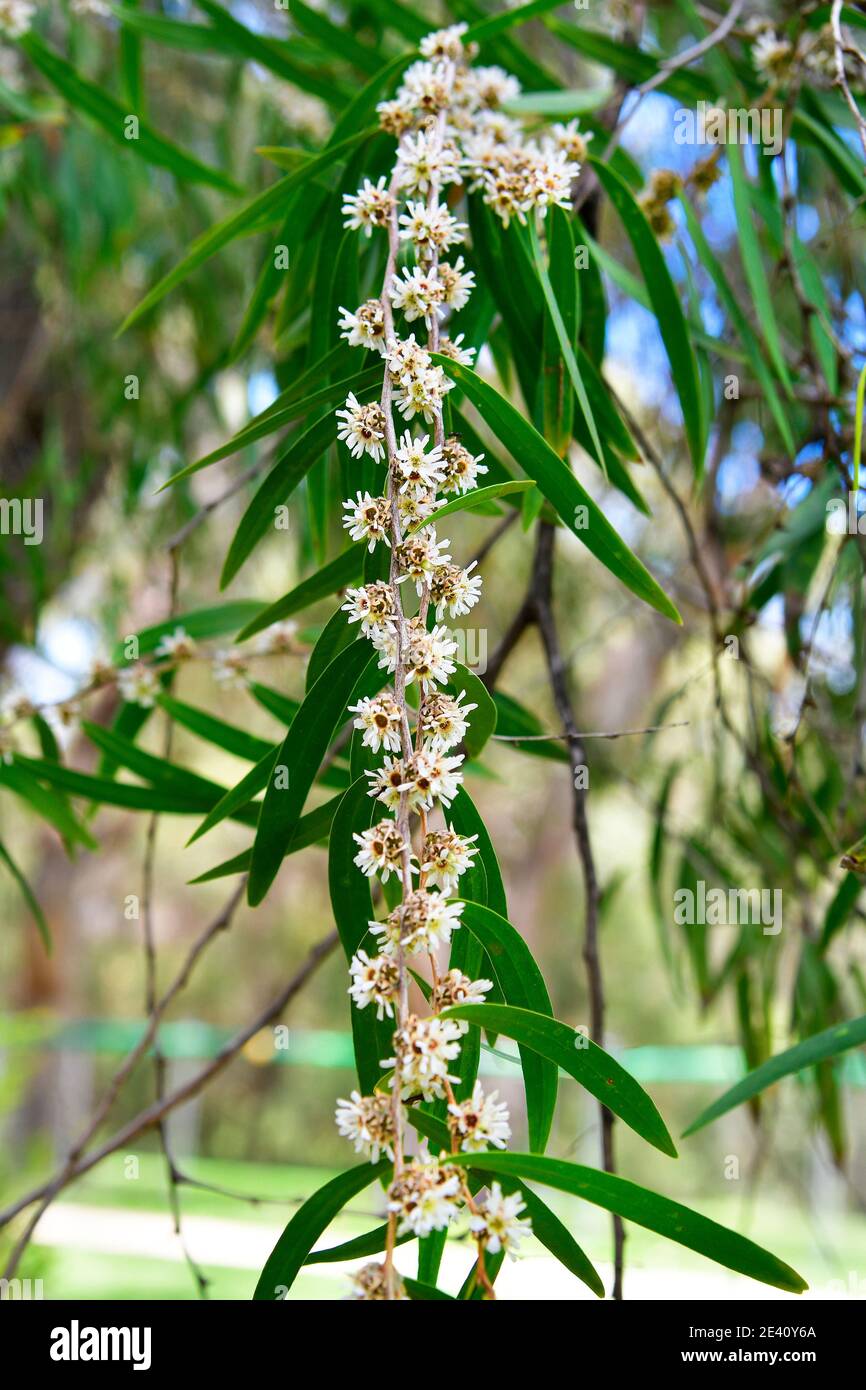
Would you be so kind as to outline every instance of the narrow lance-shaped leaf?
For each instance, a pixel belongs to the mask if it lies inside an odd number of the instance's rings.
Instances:
[[[728,164],[731,177],[739,238],[739,247],[744,269],[769,355],[788,396],[792,397],[793,393],[791,380],[783,352],[767,276],[762,260],[757,234],[753,220],[749,192],[738,146],[733,143],[726,146]]]
[[[309,160],[298,170],[264,191],[237,213],[205,232],[193,242],[187,254],[177,266],[159,281],[130,313],[121,325],[120,334],[129,328],[158,303],[194,270],[234,240],[260,229],[268,220],[279,221],[288,195],[309,181],[330,164],[338,160],[371,132],[364,131],[353,135],[333,146],[328,147],[319,155]]]
[[[50,953],[52,949],[52,939],[49,927],[40,905],[26,877],[17,864],[2,841],[0,841],[0,861],[4,864],[16,883],[28,907],[36,925],[46,951]]]
[[[130,135],[129,116],[122,105],[101,88],[81,77],[70,64],[31,31],[19,38],[20,46],[43,75],[64,97],[74,109],[81,111],[100,125],[112,139],[136,156],[148,162],[168,169],[179,178],[187,181],[208,184],[225,192],[236,194],[240,192],[237,186],[223,174],[189,155],[159,135],[138,117],[134,135]]]
[[[449,1016],[465,1019],[510,1037],[544,1056],[570,1074],[604,1105],[661,1152],[676,1157],[676,1148],[659,1113],[649,1095],[619,1063],[582,1033],[557,1020],[524,1008],[486,1003],[456,1006],[444,1011]]]
[[[278,1301],[285,1297],[312,1247],[330,1223],[349,1201],[388,1170],[390,1164],[383,1162],[377,1165],[362,1164],[336,1177],[322,1187],[300,1207],[282,1233],[267,1260],[258,1281],[253,1297],[257,1301]]]
[[[513,925],[488,907],[465,901],[460,921],[483,945],[491,962],[507,1005],[552,1018],[552,1006],[542,975],[526,942]],[[543,1152],[550,1131],[556,1100],[558,1081],[557,1065],[518,1039],[524,1078],[530,1146],[533,1151]],[[491,1018],[490,1027],[500,1032],[500,1025],[496,1018]]]
[[[856,1019],[837,1024],[776,1055],[749,1073],[703,1111],[684,1132],[684,1136],[690,1135],[732,1109],[749,1100],[784,1077],[793,1074],[837,1056],[853,1047],[866,1044],[866,1015]]]
[[[464,392],[521,466],[535,477],[539,488],[549,500],[564,523],[591,552],[635,594],[665,616],[680,622],[679,612],[658,584],[609,523],[601,510],[566,465],[527,420],[498,392],[472,370],[441,355],[433,355]]]
[[[282,785],[277,775],[271,778],[262,806],[253,851],[248,888],[249,903],[252,907],[262,900],[276,875],[294,827],[300,817],[305,800],[339,721],[352,698],[375,693],[383,682],[376,653],[371,656],[368,645],[358,641],[338,655],[318,680],[301,705],[277,757],[274,772],[286,768],[288,785]]]
[[[704,426],[700,386],[694,354],[681,304],[664,256],[644,214],[624,180],[612,168],[593,158],[592,164],[601,184],[619,215],[631,243],[643,276],[668,357],[675,386],[681,405],[687,438],[696,476],[700,476],[703,469]]]
[[[363,569],[364,548],[360,545],[354,545],[329,562],[313,575],[302,581],[279,600],[260,610],[238,635],[237,641],[245,641],[272,624],[285,619],[340,590],[347,586],[360,581]]]
[[[691,1209],[621,1177],[557,1159],[532,1154],[510,1153],[487,1153],[482,1155],[454,1154],[450,1160],[471,1170],[483,1169],[492,1174],[513,1176],[535,1181],[579,1197],[672,1240],[726,1267],[777,1288],[797,1293],[808,1288],[801,1276],[783,1261],[750,1240]]]

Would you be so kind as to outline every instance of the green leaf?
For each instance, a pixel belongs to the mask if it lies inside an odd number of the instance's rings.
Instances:
[[[346,92],[342,83],[327,79],[294,60],[287,49],[272,43],[235,20],[225,7],[210,0],[196,0],[198,7],[208,15],[215,29],[224,35],[237,56],[244,56],[272,71],[285,80],[312,93],[330,105],[339,107],[344,104]]]
[[[462,495],[439,507],[433,515],[419,522],[409,530],[407,534],[414,534],[433,522],[438,523],[442,517],[474,508],[499,497],[522,492],[535,485],[534,479],[521,479],[490,485]]]
[[[272,750],[272,745],[265,740],[196,708],[167,695],[159,695],[156,702],[177,723],[185,727],[202,739],[240,758],[256,762]]]
[[[757,234],[753,220],[750,196],[739,149],[736,144],[729,144],[726,148],[729,169],[731,177],[739,238],[739,247],[747,282],[751,291],[757,315],[769,355],[788,396],[793,397],[792,383],[782,348],[767,273],[763,264]]]
[[[491,962],[507,1006],[552,1019],[552,1006],[542,975],[526,942],[510,922],[489,908],[473,902],[465,902],[460,921],[483,945]],[[548,1060],[518,1038],[525,1086],[530,1149],[543,1153],[549,1134],[556,1102],[558,1075],[556,1060]],[[499,1021],[494,1017],[487,1027],[500,1032]],[[508,1026],[501,1029],[511,1037]],[[498,1008],[503,1006],[493,1004],[485,1007]],[[574,1035],[569,1031],[574,1049]]]
[[[317,421],[301,435],[294,438],[287,449],[264,478],[248,506],[235,533],[225,560],[220,580],[220,587],[224,588],[229,584],[256,546],[273,526],[276,507],[284,504],[334,438],[334,421],[329,413]]]
[[[624,180],[608,166],[593,157],[591,162],[602,186],[616,209],[631,243],[643,276],[668,357],[674,382],[681,405],[687,438],[696,476],[702,474],[704,430],[700,385],[694,354],[681,304],[664,256],[644,214]]]
[[[703,1111],[684,1132],[684,1137],[692,1134],[725,1113],[755,1096],[785,1076],[791,1075],[834,1057],[854,1047],[866,1043],[866,1015],[856,1019],[837,1024],[774,1056],[743,1078]]]
[[[63,96],[73,108],[84,113],[102,127],[111,138],[124,148],[148,162],[168,169],[180,179],[197,183],[204,183],[229,193],[238,194],[240,189],[221,172],[206,165],[178,148],[153,131],[145,122],[139,119],[136,138],[126,138],[126,124],[129,113],[103,89],[82,78],[65,60],[31,31],[23,35],[17,42],[41,73]]]
[[[579,1197],[672,1240],[728,1268],[780,1289],[799,1293],[809,1287],[796,1271],[772,1254],[748,1239],[680,1204],[620,1177],[556,1159],[531,1154],[509,1153],[486,1153],[482,1155],[454,1155],[448,1160],[469,1169],[533,1180]]]
[[[497,708],[497,736],[503,740],[502,747],[534,756],[566,763],[570,762],[568,751],[561,742],[554,740],[543,740],[536,737],[544,732],[540,721],[514,698],[502,691],[496,689],[492,695]],[[517,741],[522,735],[528,736],[525,743]]]
[[[434,356],[476,407],[491,428],[525,470],[530,470],[537,480],[537,485],[551,503],[565,524],[600,561],[635,594],[665,616],[681,623],[678,611],[640,561],[621,539],[597,505],[568,468],[527,420],[489,384],[468,368],[438,354]],[[586,509],[587,526],[578,525],[578,506]]]
[[[543,1201],[517,1177],[501,1174],[494,1175],[505,1193],[520,1192],[527,1207],[526,1215],[530,1217],[534,1236],[568,1269],[591,1288],[597,1296],[604,1297],[604,1286],[598,1274],[584,1252],[561,1221]],[[407,1113],[410,1123],[437,1146],[440,1152],[450,1153],[450,1133],[446,1125],[428,1113],[414,1107]],[[476,1169],[476,1183],[470,1178],[470,1186],[488,1185],[493,1176]],[[360,1248],[356,1254],[376,1253],[384,1247],[384,1240],[382,1245],[369,1250]],[[372,1231],[368,1237],[359,1239],[369,1239],[378,1233]],[[350,1258],[347,1242],[346,1253],[345,1258]],[[338,1258],[334,1249],[331,1258]]]
[[[403,1283],[406,1291],[409,1295],[410,1299],[428,1301],[438,1300],[454,1301],[452,1296],[437,1288],[409,1277],[403,1277]]]
[[[480,678],[471,670],[460,663],[456,663],[456,670],[444,688],[457,698],[464,691],[468,703],[475,703],[478,707],[471,712],[465,739],[465,744],[468,755],[473,758],[479,757],[487,742],[496,729],[497,712],[494,702]]]
[[[483,869],[484,887],[482,895],[470,890],[473,870],[469,870],[461,879],[466,897],[476,902],[481,902],[506,919],[508,912],[506,896],[500,868],[491,839],[481,816],[463,783],[449,809],[448,822],[460,834],[468,837],[477,836],[476,847],[478,851],[475,863]]]
[[[204,801],[217,801],[225,795],[225,788],[214,782],[147,752],[132,741],[85,719],[81,724],[84,732],[94,745],[120,765],[132,771],[157,787],[191,798],[199,798]]]
[[[515,26],[520,25],[545,12],[558,7],[563,0],[530,0],[524,4],[470,25],[464,41],[485,42],[496,35]]]
[[[728,282],[721,265],[711,249],[692,206],[684,195],[680,200],[684,210],[689,231],[699,257],[712,280],[717,292],[748,355],[753,371],[764,392],[767,402],[783,441],[791,454],[796,453],[796,447],[788,419],[778,395],[772,375],[767,366],[762,346],[742,310]]]
[[[318,175],[328,165],[340,159],[359,142],[369,136],[370,131],[363,131],[324,149],[321,154],[307,161],[303,167],[262,192],[237,213],[212,227],[196,239],[181,262],[152,288],[126,318],[118,331],[121,335],[183,281],[195,269],[237,238],[261,229],[268,219],[280,222],[288,196]]]
[[[50,955],[52,948],[52,939],[51,932],[40,905],[33,892],[25,876],[12,857],[4,843],[0,840],[0,860],[4,864],[15,881],[30,911],[38,930],[46,952]]]
[[[336,811],[342,798],[342,792],[305,815],[298,821],[286,851],[286,857],[312,845],[326,841]],[[252,855],[251,848],[188,881],[192,886],[248,871]]]
[[[529,226],[530,243],[536,268],[547,308],[572,385],[592,440],[597,460],[604,466],[604,454],[593,413],[584,383],[579,370],[573,346],[571,342],[545,265],[534,222],[530,221]]]
[[[66,770],[51,759],[41,762],[14,755],[12,763],[8,764],[0,760],[0,786],[4,786],[24,800],[37,815],[54,827],[68,845],[80,844],[89,849],[97,849],[97,842],[80,822],[64,798],[52,794],[41,785],[42,780],[53,781],[45,770],[56,769],[61,773]]]
[[[371,956],[378,953],[368,925],[374,916],[370,880],[355,866],[354,859],[358,847],[352,836],[369,828],[379,807],[370,796],[368,779],[363,775],[356,779],[345,793],[334,817],[330,838],[328,868],[329,890],[334,919],[347,962],[362,946]],[[393,1021],[377,1019],[375,1005],[360,1010],[350,1001],[349,1006],[357,1073],[362,1094],[371,1094],[382,1074],[381,1059],[391,1055],[390,1043],[394,1027]]]
[[[278,748],[272,747],[235,786],[225,791],[221,798],[210,804],[206,817],[188,839],[187,845],[191,845],[211,830],[224,819],[237,817],[245,807],[249,806],[257,795],[267,784],[277,759]],[[258,806],[254,813],[253,823],[257,822]]]
[[[163,787],[147,787],[117,782],[109,778],[97,777],[48,761],[43,762],[17,755],[14,766],[0,769],[0,784],[7,782],[8,776],[18,768],[29,773],[52,786],[59,787],[73,795],[101,804],[113,805],[131,809],[183,815],[201,814],[207,811],[213,799],[202,795],[193,796]],[[53,813],[57,813],[57,799],[43,793]],[[253,823],[250,814],[239,812],[236,818],[246,823]],[[71,828],[80,838],[83,832],[76,822]],[[85,841],[92,848],[96,847],[89,835]],[[68,836],[70,826],[60,831]],[[47,807],[39,814],[47,815]]]
[[[210,607],[186,612],[142,630],[135,635],[139,655],[144,656],[154,652],[164,636],[171,634],[180,626],[193,640],[207,640],[233,633],[261,609],[256,600],[232,600]],[[139,658],[127,658],[124,649],[129,638],[123,638],[114,647],[111,657],[114,666],[125,663],[132,664]]]
[[[324,14],[297,0],[290,0],[290,12],[293,20],[300,30],[318,41],[322,46],[322,50],[330,56],[339,57],[363,73],[376,73],[381,65],[375,49],[357,41],[348,26],[335,24]]]
[[[282,598],[258,612],[255,618],[246,625],[238,635],[237,642],[245,641],[272,624],[283,620],[348,586],[360,582],[362,576],[364,559],[364,546],[354,545],[324,566],[312,576],[304,580]]]
[[[369,388],[381,384],[381,369],[370,369],[336,382],[318,386],[316,390],[300,398],[295,387],[283,393],[266,409],[228,441],[202,458],[195,461],[173,475],[161,486],[160,491],[212,464],[232,455],[301,418],[320,406],[343,402],[350,391],[358,395]],[[315,365],[320,383],[331,357],[330,352]]]
[[[339,607],[327,622],[310,655],[305,678],[305,689],[309,690],[334,658],[351,643],[358,639],[359,633],[357,626],[348,622],[346,613]]]
[[[578,1081],[603,1104],[657,1149],[673,1157],[677,1156],[676,1148],[651,1098],[623,1067],[584,1034],[555,1019],[526,1009],[493,1004],[458,1005],[443,1012],[449,1016],[461,1018],[510,1037],[532,1049],[556,1064]]]
[[[324,1185],[300,1207],[283,1231],[264,1266],[253,1296],[255,1301],[279,1301],[293,1283],[313,1245],[334,1218],[351,1199],[390,1169],[391,1165],[384,1161],[376,1165],[366,1163],[345,1172]]]
[[[285,766],[289,770],[288,787],[280,787],[271,778],[263,802],[255,839],[248,888],[248,899],[251,906],[257,905],[265,896],[278,870],[295,825],[300,818],[304,802],[347,704],[364,695],[371,695],[383,684],[377,654],[371,655],[367,643],[357,642],[338,655],[315,684],[304,700],[277,755],[276,768]]]

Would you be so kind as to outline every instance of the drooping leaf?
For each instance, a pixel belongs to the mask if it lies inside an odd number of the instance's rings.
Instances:
[[[549,500],[564,523],[599,560],[635,594],[665,616],[681,622],[678,611],[640,561],[623,541],[570,470],[526,419],[488,383],[468,368],[446,357],[434,354],[435,358],[465,393],[522,467],[534,474],[539,488]]]
[[[387,1171],[390,1166],[386,1161],[375,1165],[366,1163],[345,1172],[324,1185],[299,1208],[282,1233],[267,1260],[259,1278],[253,1297],[257,1301],[280,1301],[291,1287],[313,1245],[334,1218],[350,1200]]]
[[[622,1066],[584,1034],[559,1021],[524,1008],[486,1003],[456,1006],[445,1011],[446,1015],[464,1019],[503,1034],[532,1049],[570,1074],[633,1130],[663,1153],[676,1157],[676,1149],[664,1123],[649,1095]]]
[[[275,877],[295,825],[300,818],[305,800],[331,739],[348,703],[364,695],[372,695],[383,684],[377,654],[370,655],[368,644],[360,642],[352,645],[336,657],[306,696],[277,755],[275,772],[284,767],[288,772],[288,786],[279,785],[277,778],[271,777],[262,806],[253,851],[248,888],[248,899],[252,907],[262,900]]]
[[[630,240],[644,279],[668,357],[675,386],[679,398],[695,474],[699,477],[703,471],[704,425],[700,386],[693,349],[681,304],[664,256],[644,214],[624,180],[613,169],[593,158],[591,162],[602,186],[616,209]]]
[[[0,859],[16,883],[37,927],[46,952],[50,954],[52,949],[52,936],[43,911],[26,877],[13,858],[4,843],[0,840]]]
[[[271,625],[292,616],[321,599],[361,580],[364,561],[364,547],[355,544],[324,566],[312,576],[304,580],[283,597],[267,607],[260,609],[254,618],[238,634],[237,641],[245,641]]]
[[[533,1180],[577,1196],[674,1241],[726,1267],[777,1288],[796,1293],[802,1292],[808,1287],[800,1275],[783,1261],[750,1240],[687,1207],[618,1176],[561,1160],[532,1154],[497,1153],[480,1155],[455,1155],[449,1160],[470,1169]]]
[[[690,1135],[732,1109],[757,1095],[784,1077],[793,1074],[837,1056],[853,1047],[866,1044],[866,1015],[856,1019],[837,1024],[776,1055],[744,1077],[702,1112],[684,1132],[684,1136]]]

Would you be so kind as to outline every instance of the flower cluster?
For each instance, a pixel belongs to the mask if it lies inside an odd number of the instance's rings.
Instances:
[[[252,649],[226,648],[211,650],[190,636],[183,626],[178,624],[160,637],[149,659],[130,654],[130,661],[116,666],[101,657],[95,659],[79,690],[63,700],[35,703],[22,691],[13,687],[5,691],[0,699],[0,759],[11,763],[19,743],[17,726],[40,716],[62,737],[78,728],[84,713],[84,703],[87,698],[114,685],[121,700],[149,709],[154,707],[163,689],[160,677],[188,662],[207,662],[215,681],[224,688],[245,689],[249,683],[251,663],[260,658],[283,654],[299,654],[307,649],[298,639],[296,625],[289,620],[271,624],[259,634]],[[125,645],[129,648],[131,639],[126,639]]]
[[[440,974],[439,956],[460,929],[464,903],[452,899],[478,851],[477,835],[465,836],[451,821],[462,778],[462,745],[474,706],[455,683],[457,645],[442,621],[469,613],[481,597],[481,577],[454,561],[433,523],[443,502],[477,487],[486,466],[444,423],[451,377],[435,354],[471,366],[475,350],[450,328],[476,283],[460,250],[469,229],[458,213],[461,189],[475,190],[505,223],[567,203],[586,144],[576,125],[558,126],[541,142],[524,139],[519,124],[501,110],[520,90],[513,78],[498,68],[470,66],[474,50],[464,42],[465,24],[429,34],[395,97],[378,106],[381,126],[398,140],[394,171],[343,197],[345,226],[387,240],[388,257],[380,298],[340,309],[339,332],[349,345],[381,356],[383,384],[377,399],[350,397],[337,413],[338,435],[355,459],[368,458],[383,466],[383,482],[374,492],[358,490],[343,503],[345,526],[353,540],[382,555],[388,575],[348,590],[342,608],[379,655],[379,667],[392,683],[353,705],[355,738],[381,760],[366,772],[378,814],[372,827],[355,832],[357,869],[371,879],[398,880],[401,898],[382,919],[369,922],[369,936],[350,961],[352,1006],[394,1021],[392,1056],[380,1060],[386,1071],[375,1094],[338,1101],[337,1128],[373,1162],[384,1152],[395,1164],[388,1192],[389,1234],[384,1263],[367,1265],[354,1279],[354,1296],[365,1300],[403,1296],[392,1258],[397,1237],[443,1230],[465,1209],[478,1247],[478,1277],[489,1294],[483,1251],[514,1250],[528,1223],[520,1221],[521,1197],[494,1187],[484,1203],[472,1197],[462,1166],[425,1150],[409,1161],[404,1150],[405,1106],[420,1101],[444,1101],[453,1155],[504,1146],[510,1135],[507,1107],[475,1082],[467,1096],[457,1069],[468,1024],[448,1015],[453,1006],[483,1001],[493,984],[451,968]],[[426,1017],[409,1010],[409,960],[415,970],[427,959],[432,976]]]
[[[805,30],[796,42],[783,33],[779,33],[774,21],[764,16],[754,16],[746,23],[746,30],[752,40],[751,59],[756,72],[771,87],[785,86],[799,78],[807,78],[812,85],[827,88],[835,84],[837,73],[835,43],[831,23]],[[859,70],[859,64],[843,52],[843,60],[849,80],[862,86],[862,74]]]

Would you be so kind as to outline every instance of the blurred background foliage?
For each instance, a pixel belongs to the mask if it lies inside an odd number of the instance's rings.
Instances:
[[[581,208],[601,292],[604,375],[624,407],[643,461],[623,467],[632,501],[572,445],[572,466],[685,616],[680,629],[639,604],[569,536],[559,541],[555,595],[580,729],[600,732],[672,724],[659,732],[588,744],[591,833],[600,869],[609,1048],[738,1043],[752,1067],[792,1042],[866,1010],[866,968],[858,859],[840,868],[840,856],[866,832],[863,537],[828,530],[828,502],[851,491],[856,383],[865,359],[862,148],[842,95],[814,72],[778,97],[789,135],[779,159],[744,150],[738,192],[724,151],[718,181],[689,203],[652,199],[652,171],[669,168],[684,180],[707,151],[674,142],[676,112],[701,100],[760,101],[767,87],[750,58],[749,5],[722,50],[659,83],[625,127],[615,166],[649,210],[686,313],[708,409],[704,476],[695,479],[662,338],[633,249],[607,199],[595,191]],[[3,496],[45,499],[45,543],[5,535],[0,546],[0,644],[8,706],[22,695],[52,711],[14,726],[15,750],[95,772],[101,757],[65,705],[126,634],[229,599],[255,609],[276,600],[343,547],[313,474],[291,497],[289,529],[268,535],[220,599],[218,573],[268,452],[255,442],[161,493],[168,477],[229,440],[315,360],[322,223],[309,215],[386,165],[391,143],[377,136],[319,174],[275,239],[290,246],[289,272],[268,277],[275,228],[267,220],[211,258],[119,336],[120,323],[200,235],[276,182],[280,160],[258,152],[282,146],[284,169],[319,151],[364,84],[435,25],[507,11],[474,3],[211,4],[58,4],[40,5],[32,34],[0,47],[0,474]],[[33,780],[0,788],[0,839],[35,897],[54,946],[48,955],[15,875],[2,873],[4,1187],[16,1194],[78,1130],[117,1059],[95,1044],[37,1047],[70,1020],[137,1020],[144,1010],[140,923],[124,915],[129,895],[140,895],[149,816],[50,793],[96,842],[74,846],[41,816]],[[686,1143],[677,1195],[715,1209],[757,1192],[756,1230],[796,1203],[797,1234],[825,1279],[846,1273],[852,1256],[826,1239],[828,1212],[862,1212],[866,1196],[866,1109],[858,1085],[830,1062]],[[472,785],[502,862],[511,912],[543,966],[558,1018],[586,1022],[580,867],[570,837],[570,772],[557,745],[490,744]],[[537,18],[485,40],[483,58],[514,70],[540,112],[579,117],[599,157],[621,101],[722,17],[688,3],[541,7]],[[181,1150],[224,1160],[330,1166],[346,1159],[331,1122],[332,1095],[350,1086],[350,1071],[275,1065],[269,1034],[173,1123]],[[245,910],[198,967],[173,1016],[233,1030],[255,1013],[331,926],[324,857],[316,847],[290,859],[260,910]],[[153,911],[164,983],[225,897],[225,884],[188,882],[248,846],[248,831],[226,821],[188,850],[186,818],[159,821]],[[784,930],[677,927],[672,894],[699,881],[783,891]],[[218,679],[208,659],[187,662],[171,681],[173,696],[273,743],[284,728],[243,686]],[[508,631],[530,576],[532,544],[514,525],[487,555],[480,623],[490,654]],[[288,650],[254,656],[254,679],[295,699],[303,694],[305,657],[335,605],[328,599],[303,611]],[[348,1030],[342,963],[329,961],[291,1007],[292,1036]],[[498,684],[549,730],[560,728],[536,635],[517,645]],[[693,1118],[727,1076],[716,1070],[683,1085],[671,1052],[647,1080],[673,1130]],[[174,724],[171,761],[230,787],[247,764]],[[551,1151],[595,1160],[596,1111],[566,1086]],[[482,365],[519,401],[507,310],[513,285],[492,285],[493,332]],[[139,734],[111,684],[87,700],[87,717],[164,752],[164,716],[143,717]],[[830,6],[769,6],[790,35],[820,31]],[[472,554],[498,522],[464,513],[449,532],[458,554]],[[662,1161],[622,1135],[621,1170],[653,1185]],[[152,1099],[152,1075],[142,1067],[122,1101],[128,1115]],[[118,119],[134,112],[158,142],[146,149],[118,134]],[[229,647],[243,617],[202,648]],[[742,1184],[728,1183],[725,1161],[740,1157]],[[319,471],[343,484],[335,459]]]

